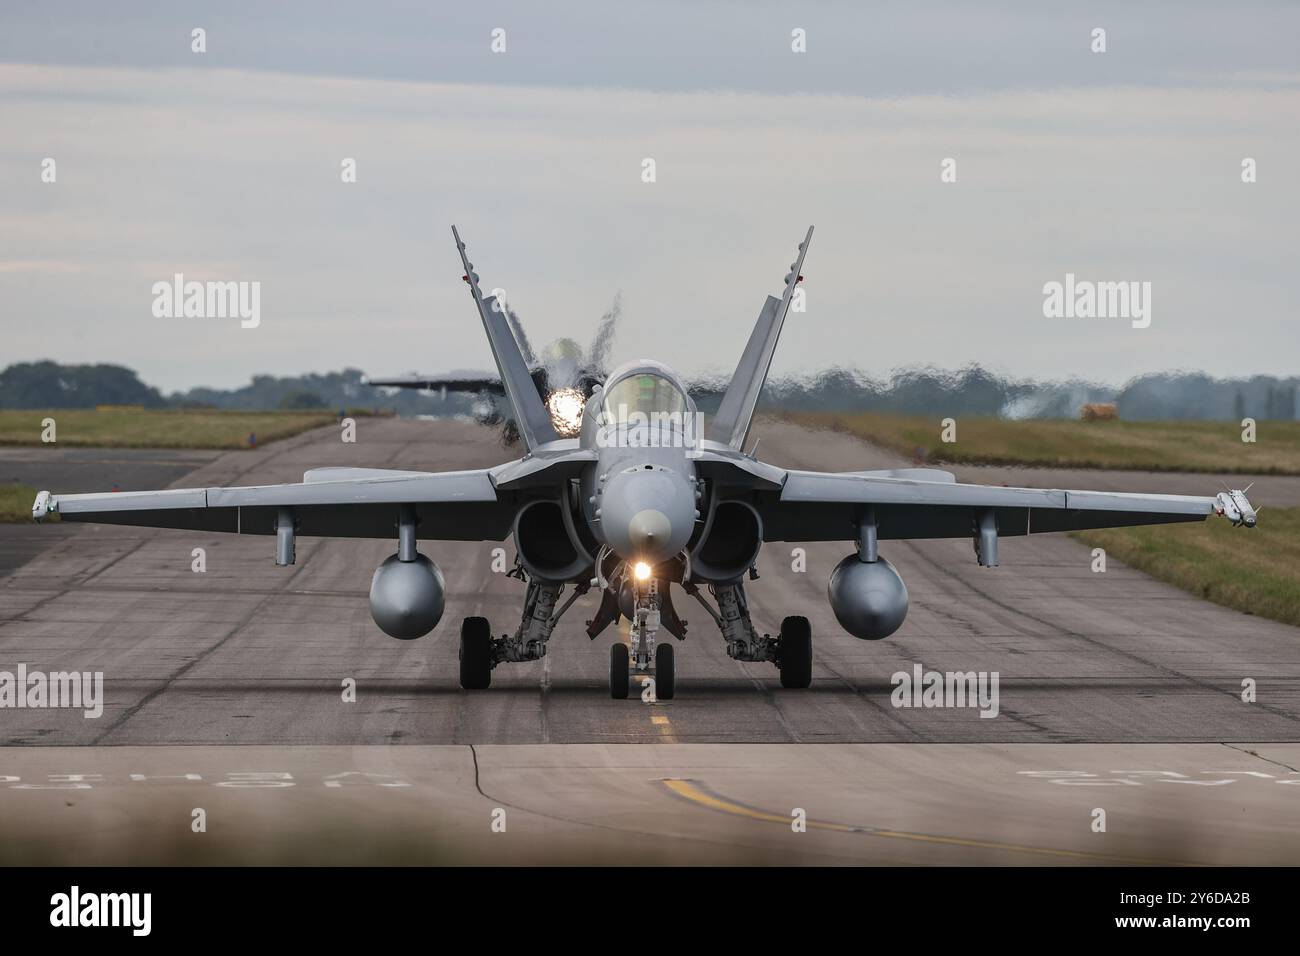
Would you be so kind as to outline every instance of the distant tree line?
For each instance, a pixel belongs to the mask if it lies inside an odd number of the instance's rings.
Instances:
[[[885,379],[874,379],[852,368],[832,368],[813,375],[773,379],[763,391],[762,409],[887,411],[916,414],[983,415],[1013,418],[1077,418],[1084,403],[1117,403],[1120,418],[1132,420],[1184,420],[1297,419],[1298,377],[1255,376],[1245,379],[1217,379],[1200,372],[1167,372],[1140,376],[1119,387],[1081,380],[1051,381],[1015,380],[974,365],[954,371],[922,366],[898,370]],[[249,384],[235,389],[195,388],[166,396],[140,381],[134,370],[112,364],[66,365],[47,361],[13,364],[0,373],[0,408],[88,408],[103,404],[140,405],[149,408],[206,408],[247,410],[372,408],[408,415],[470,415],[492,418],[486,411],[496,400],[486,395],[424,393],[416,390],[382,390],[366,385],[360,369],[296,376],[255,375]],[[727,383],[724,379],[698,379],[689,387],[704,412],[714,412]]]
[[[884,411],[917,414],[959,414],[1022,418],[1078,418],[1085,403],[1116,403],[1120,418],[1131,420],[1239,420],[1247,416],[1262,420],[1295,420],[1298,416],[1297,393],[1300,389],[1300,377],[1253,376],[1247,379],[1217,379],[1202,372],[1166,372],[1141,375],[1118,387],[1079,379],[1060,381],[1015,380],[973,365],[955,372],[923,366],[897,370],[886,380],[873,379],[854,369],[835,368],[810,376],[779,379],[767,383],[760,406],[771,409]],[[702,409],[716,407],[726,382],[711,382],[692,389]]]
[[[392,411],[402,414],[470,414],[480,400],[474,395],[449,394],[444,401],[441,396],[407,389],[390,394],[364,384],[362,370],[349,368],[338,372],[280,377],[268,375],[255,375],[248,385],[233,389],[198,387],[164,396],[159,390],[143,383],[132,369],[109,364],[66,365],[47,361],[13,364],[0,373],[0,408],[91,408],[101,405],[139,405],[149,408],[205,408],[239,410],[295,410],[361,408]]]
[[[0,408],[84,408],[104,404],[142,405],[149,408],[165,407],[168,403],[158,390],[142,383],[135,372],[125,367],[107,364],[83,365],[61,365],[51,361],[13,364],[0,373]]]

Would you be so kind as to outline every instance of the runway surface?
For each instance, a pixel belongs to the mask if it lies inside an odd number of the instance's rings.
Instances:
[[[913,606],[902,630],[884,642],[861,642],[840,631],[826,602],[825,577],[850,546],[834,543],[808,546],[806,573],[793,572],[790,545],[767,546],[749,590],[756,626],[773,632],[786,614],[806,614],[813,624],[816,656],[812,689],[784,692],[774,666],[733,662],[704,611],[679,595],[678,607],[693,625],[678,653],[678,699],[658,709],[608,699],[604,691],[612,628],[592,643],[582,630],[596,603],[588,594],[561,620],[545,662],[498,666],[489,693],[463,693],[457,683],[458,623],[463,616],[487,615],[498,633],[517,626],[523,585],[491,569],[493,543],[422,544],[447,576],[449,595],[444,621],[432,635],[410,643],[388,639],[370,621],[366,597],[372,569],[394,550],[394,542],[301,538],[295,567],[274,567],[272,539],[102,526],[55,529],[51,548],[0,581],[0,666],[105,672],[106,712],[97,721],[58,711],[1,711],[6,742],[25,744],[292,744],[632,742],[1143,741],[1300,741],[1300,631],[1205,603],[1112,562],[1104,574],[1092,573],[1089,549],[1061,535],[1004,539],[1001,568],[979,568],[968,540],[882,544],[908,585]],[[490,431],[468,423],[362,420],[357,445],[343,444],[330,428],[258,450],[219,455],[181,480],[180,486],[293,481],[307,468],[331,463],[441,469],[491,465],[506,454]],[[999,672],[1001,705],[997,719],[981,719],[974,710],[893,708],[889,675],[919,663],[928,669]],[[880,453],[850,438],[763,423],[763,458],[792,466],[844,469],[889,464]],[[1245,705],[1239,696],[1245,677],[1258,682],[1258,702]],[[343,704],[339,688],[347,677],[358,684],[357,703]],[[206,549],[206,573],[191,572],[194,547]]]
[[[1003,539],[1000,569],[978,568],[968,540],[882,544],[908,584],[913,606],[904,627],[889,641],[860,642],[840,631],[825,600],[826,577],[848,544],[808,545],[806,573],[792,571],[791,545],[768,546],[749,590],[756,626],[772,632],[786,614],[807,614],[814,630],[814,682],[808,691],[784,691],[773,666],[732,662],[703,610],[679,600],[691,634],[678,649],[678,693],[673,702],[612,701],[605,688],[611,629],[590,643],[582,629],[596,602],[581,598],[558,627],[545,662],[497,667],[488,692],[462,692],[456,679],[459,619],[482,613],[500,633],[517,625],[523,586],[491,569],[493,544],[421,544],[448,577],[448,611],[435,634],[411,643],[388,639],[370,621],[366,598],[371,572],[395,548],[392,542],[300,538],[296,567],[275,568],[272,539],[94,526],[50,528],[50,546],[0,580],[0,669],[104,671],[106,703],[98,720],[70,710],[1,710],[0,837],[55,852],[44,831],[86,835],[73,821],[115,828],[99,851],[117,860],[166,807],[183,807],[182,840],[199,791],[239,813],[211,858],[257,862],[255,834],[296,807],[289,835],[322,826],[339,839],[270,841],[291,859],[357,858],[378,828],[393,836],[373,843],[420,863],[473,851],[525,863],[559,852],[610,862],[786,860],[791,808],[805,806],[811,825],[796,853],[806,862],[1109,862],[1078,853],[1151,860],[1185,849],[1176,861],[1300,862],[1296,839],[1283,834],[1287,800],[1300,799],[1300,747],[1263,745],[1300,742],[1300,630],[1209,605],[1111,561],[1105,574],[1092,573],[1088,549],[1064,536]],[[493,433],[472,424],[370,419],[359,422],[357,445],[342,444],[331,427],[253,451],[216,455],[177,482],[178,487],[294,481],[310,466],[355,465],[443,470],[496,464],[508,456]],[[891,673],[925,669],[999,672],[1000,715],[987,720],[971,709],[899,709],[890,705]],[[898,463],[855,439],[763,421],[760,458],[794,468],[863,469]],[[1079,474],[1075,486],[1213,493],[1213,476]],[[305,774],[315,781],[236,798],[214,783],[250,770]],[[411,787],[328,787],[324,775],[378,768],[401,772]],[[486,813],[499,805],[533,820],[520,843],[487,829]],[[1131,828],[1123,838],[1091,833],[1087,813],[1114,805]],[[34,778],[102,772],[89,790],[24,789]],[[1105,784],[1059,784],[1020,771],[1095,773]],[[134,786],[130,772],[202,777]],[[206,573],[190,571],[195,547],[206,548]],[[498,844],[452,823],[464,814]],[[1294,493],[1295,479],[1272,479],[1278,496]],[[431,801],[448,829],[427,829]],[[1240,698],[1247,677],[1258,684],[1254,704]],[[1111,783],[1113,771],[1141,771],[1132,782]],[[356,681],[356,702],[343,700],[348,679]],[[1201,742],[1197,747],[1110,746]]]
[[[18,483],[41,487],[57,478],[62,493],[147,490],[166,486],[221,456],[221,451],[186,449],[146,449],[132,448],[110,449],[75,447],[65,448],[54,445],[0,446],[0,483]]]
[[[965,745],[581,745],[11,748],[0,750],[0,863],[97,864],[721,864],[1266,865],[1295,863],[1300,854],[1294,807],[1300,793],[1300,745]]]

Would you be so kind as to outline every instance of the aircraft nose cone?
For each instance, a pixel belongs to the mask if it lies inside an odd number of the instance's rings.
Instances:
[[[660,557],[660,551],[672,541],[672,528],[671,521],[663,512],[653,509],[646,509],[636,513],[629,522],[628,529],[629,541],[636,552],[653,559]]]
[[[612,476],[599,502],[599,537],[623,559],[654,564],[670,559],[685,547],[693,529],[695,508],[693,488],[681,475],[665,469],[628,468]]]

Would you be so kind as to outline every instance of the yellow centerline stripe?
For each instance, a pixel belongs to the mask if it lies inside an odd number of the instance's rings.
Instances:
[[[659,735],[661,740],[666,743],[678,743],[677,739],[673,731],[670,720],[666,715],[660,714],[656,714],[651,716],[652,725],[659,728]]]
[[[809,819],[805,824],[810,828],[921,842],[1080,859],[1147,865],[1164,865],[1185,866],[1200,865],[1183,862],[1151,860],[1115,855],[1039,847],[993,841],[944,836],[850,825]],[[792,819],[789,815],[776,814],[738,804],[704,790],[693,781],[681,779],[663,779],[663,783],[675,794],[710,809],[751,819],[790,826]]]

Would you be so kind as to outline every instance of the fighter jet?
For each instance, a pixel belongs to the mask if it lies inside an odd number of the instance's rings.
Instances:
[[[621,313],[621,296],[616,296],[611,308],[600,319],[595,336],[586,351],[572,338],[562,338],[546,345],[539,359],[534,353],[516,312],[498,299],[495,308],[505,314],[535,386],[550,415],[558,438],[576,437],[580,432],[584,407],[594,390],[607,379],[608,354]],[[440,392],[445,400],[448,391],[505,397],[506,392],[501,378],[485,372],[456,371],[443,374],[413,374],[384,378],[367,378],[364,383],[376,387],[406,388]],[[481,423],[491,425],[502,424],[502,443],[509,448],[520,441],[519,427],[515,417],[506,417],[494,403],[486,406],[478,417]]]
[[[810,227],[785,278],[782,296],[768,295],[719,407],[706,429],[679,375],[654,360],[636,360],[613,370],[584,404],[578,436],[562,438],[540,396],[503,309],[483,293],[456,228],[452,227],[468,288],[487,336],[504,390],[514,408],[525,455],[492,468],[437,473],[363,468],[325,468],[308,471],[300,484],[61,495],[41,491],[32,510],[36,520],[56,512],[65,520],[273,536],[277,566],[293,565],[297,535],[396,539],[396,550],[373,573],[369,596],[372,619],[383,632],[400,640],[418,639],[436,628],[445,610],[445,580],[436,563],[420,550],[421,542],[515,540],[517,576],[526,586],[519,626],[498,636],[484,617],[466,617],[460,624],[459,680],[465,689],[485,689],[496,667],[544,658],[557,625],[579,596],[596,590],[600,604],[585,630],[591,640],[622,618],[629,622],[630,644],[614,642],[609,653],[610,696],[625,699],[634,681],[663,701],[676,696],[675,644],[688,636],[672,600],[673,587],[703,605],[734,660],[774,663],[785,688],[807,688],[813,676],[812,632],[806,616],[786,616],[776,634],[760,633],[751,618],[746,593],[760,549],[768,542],[846,541],[850,549],[828,577],[828,600],[841,627],[856,638],[876,641],[897,632],[908,611],[908,590],[880,544],[899,539],[971,537],[979,566],[996,567],[1001,537],[1108,527],[1205,520],[1212,514],[1251,528],[1257,516],[1242,490],[1206,497],[1021,488],[960,483],[948,472],[926,468],[826,473],[779,467],[745,452],[755,410],[814,233]]]

